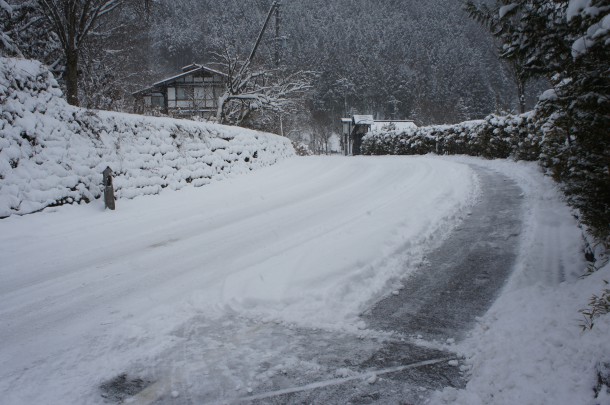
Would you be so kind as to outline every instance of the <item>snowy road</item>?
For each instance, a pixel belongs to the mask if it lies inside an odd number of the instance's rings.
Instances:
[[[439,248],[429,252],[417,271],[403,282],[404,288],[400,294],[390,295],[368,311],[366,318],[369,325],[375,329],[399,331],[408,335],[422,335],[425,340],[461,340],[472,327],[476,317],[482,317],[495,299],[513,270],[517,257],[522,225],[523,193],[515,182],[501,174],[477,165],[472,165],[479,176],[482,191],[481,199],[472,209],[472,213],[451,234]]]
[[[295,341],[295,335],[305,335],[308,343],[298,342],[283,345],[284,357],[297,356],[301,361],[314,359],[320,368],[312,372],[287,372],[281,377],[261,382],[252,396],[254,404],[341,404],[345,403],[426,404],[432,392],[447,387],[464,388],[466,381],[463,373],[464,361],[455,354],[454,343],[462,340],[473,327],[476,319],[484,315],[500,292],[513,270],[517,260],[522,223],[523,193],[514,181],[502,174],[472,163],[479,178],[481,191],[480,199],[472,208],[470,213],[439,247],[428,252],[414,273],[405,268],[406,277],[392,283],[384,298],[365,311],[362,317],[366,322],[366,330],[384,331],[390,333],[384,339],[368,334],[352,335],[300,330],[296,333],[275,327],[275,334],[284,336],[282,341]]]
[[[255,384],[266,358],[281,352],[261,324],[271,321],[294,328],[317,328],[351,335],[366,325],[358,316],[361,310],[387,292],[388,284],[402,276],[464,216],[476,198],[477,180],[469,166],[434,158],[327,158],[293,159],[252,174],[201,188],[118,202],[118,212],[103,212],[98,203],[0,221],[0,342],[0,396],[3,403],[101,403],[99,385],[126,371],[148,381],[163,381],[168,370],[151,366],[179,347],[184,348],[183,359],[171,375],[187,373],[194,395],[212,387],[209,399],[233,398],[248,393],[248,384]],[[210,346],[198,364],[186,360],[197,353],[186,349],[194,342]],[[236,344],[231,351],[212,349],[244,334],[251,346]],[[194,370],[225,377],[192,381]],[[285,361],[304,362],[315,368],[316,361],[283,357]],[[273,372],[292,368],[278,363]],[[259,332],[262,340],[252,339]]]

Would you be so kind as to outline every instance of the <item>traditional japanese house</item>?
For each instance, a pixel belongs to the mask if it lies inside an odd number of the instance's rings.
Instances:
[[[218,99],[226,89],[226,74],[199,64],[192,64],[182,68],[182,73],[162,80],[143,90],[133,93],[136,103],[135,109],[137,113],[154,114],[158,112],[172,116],[190,117],[195,116],[210,118],[216,115],[218,104]]]

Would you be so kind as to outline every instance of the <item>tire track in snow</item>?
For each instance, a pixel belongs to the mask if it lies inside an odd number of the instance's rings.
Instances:
[[[515,183],[503,175],[478,166],[474,166],[481,180],[482,197],[478,204],[472,208],[472,214],[436,249],[427,253],[427,259],[416,272],[402,281],[405,288],[400,294],[388,296],[371,309],[365,317],[373,328],[398,331],[410,335],[422,335],[431,340],[459,339],[474,323],[477,316],[482,316],[491,305],[512,273],[518,252],[521,229],[522,204],[521,191]]]
[[[307,271],[294,275],[302,277],[326,264],[307,252],[329,251],[339,237],[352,241],[356,230],[364,244],[356,246],[350,243],[349,255],[356,254],[405,220],[395,217],[399,206],[426,212],[426,204],[442,204],[443,187],[453,187],[447,179],[455,165],[419,158],[409,159],[318,159],[315,164],[295,164],[285,171],[282,165],[241,178],[192,190],[125,202],[115,214],[97,212],[90,207],[67,207],[50,214],[44,213],[3,222],[2,256],[4,260],[0,275],[7,275],[0,298],[0,342],[0,388],[7,400],[18,398],[26,389],[34,404],[38,395],[50,401],[69,395],[77,401],[84,388],[57,384],[57,379],[92,382],[145,354],[153,356],[175,341],[169,332],[222,298],[219,292],[228,275],[243,270],[243,265],[260,264],[286,253],[283,264],[291,267],[309,259]],[[321,275],[311,284],[344,281],[343,275]],[[16,243],[8,235],[27,239],[29,234],[34,235],[26,246]],[[201,295],[201,302],[188,302],[194,292]],[[371,251],[382,252],[388,245],[380,244]],[[431,182],[439,183],[438,189],[428,187]],[[210,214],[206,209],[215,207],[217,211]],[[256,227],[261,232],[247,232]],[[454,207],[442,206],[450,212]]]

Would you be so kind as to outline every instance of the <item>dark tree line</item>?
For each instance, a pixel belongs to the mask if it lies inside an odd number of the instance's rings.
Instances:
[[[350,0],[313,0],[305,2],[284,2],[281,9],[281,38],[266,37],[258,63],[272,63],[275,42],[280,40],[282,64],[290,69],[300,69],[319,73],[306,104],[307,114],[300,121],[294,116],[286,118],[312,132],[311,119],[335,129],[339,117],[352,113],[373,114],[379,118],[415,119],[418,124],[449,123],[483,117],[492,112],[518,112],[521,100],[531,109],[541,88],[536,81],[531,81],[529,91],[518,91],[512,64],[498,60],[498,51],[485,29],[470,19],[460,3],[453,0],[363,2]],[[193,61],[213,62],[215,49],[229,44],[245,55],[254,40],[271,0],[236,1],[202,0],[184,0],[158,6],[163,9],[151,25],[151,47],[159,77]],[[189,27],[176,35],[176,26]],[[189,19],[189,15],[202,17]]]
[[[491,112],[518,110],[519,99],[510,64],[499,62],[493,42],[480,26],[468,18],[460,3],[453,0],[399,0],[379,2],[344,0],[311,0],[306,2],[284,2],[281,7],[280,38],[275,38],[274,28],[265,35],[255,62],[256,67],[274,65],[276,44],[281,47],[281,64],[287,75],[296,71],[318,72],[311,91],[302,101],[302,108],[311,114],[281,118],[290,125],[305,126],[312,116],[323,124],[336,123],[338,117],[354,112],[372,114],[380,118],[411,118],[422,124],[447,123],[482,117]],[[103,108],[128,109],[129,93],[177,71],[180,67],[194,62],[208,64],[223,62],[216,57],[230,47],[241,60],[248,55],[272,0],[71,0],[9,0],[13,11],[2,11],[9,16],[2,28],[3,38],[13,38],[24,56],[43,60],[63,77],[68,98],[75,104],[77,99],[72,84],[76,78],[79,82],[78,100],[82,106]],[[47,41],[32,50],[18,28],[31,23],[26,31],[35,33],[29,37]],[[278,132],[279,121],[265,125]],[[5,51],[15,47],[3,43]],[[61,8],[70,6],[68,14]]]
[[[485,33],[466,16],[458,2],[439,0],[420,2],[415,1],[365,2],[314,0],[293,8],[294,18],[304,22],[292,27],[286,58],[296,64],[312,64],[311,68],[322,73],[314,98],[315,107],[334,117],[352,112],[373,114],[379,118],[411,118],[420,124],[447,123],[482,117],[491,112],[508,111],[516,108],[516,90],[506,65],[498,61],[493,44]]]

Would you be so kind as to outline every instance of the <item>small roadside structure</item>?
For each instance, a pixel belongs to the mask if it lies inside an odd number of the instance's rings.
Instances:
[[[347,156],[352,155],[359,155],[361,147],[363,136],[370,131],[371,127],[374,123],[373,115],[355,115],[351,118],[341,118],[343,128],[342,133],[342,141],[344,154]]]
[[[218,104],[218,99],[226,90],[226,74],[203,65],[193,64],[181,68],[183,72],[157,82],[149,87],[131,94],[135,97],[135,113],[154,115],[159,113],[179,117],[190,117],[197,116],[208,119],[216,115]]]
[[[361,151],[362,138],[369,132],[407,131],[418,128],[413,120],[374,120],[373,115],[354,115],[350,118],[341,118],[342,126],[342,136],[341,141],[344,155],[359,155]]]
[[[342,127],[341,138],[341,146],[343,154],[347,156],[350,154],[349,143],[350,136],[352,128],[352,118],[341,118]]]

